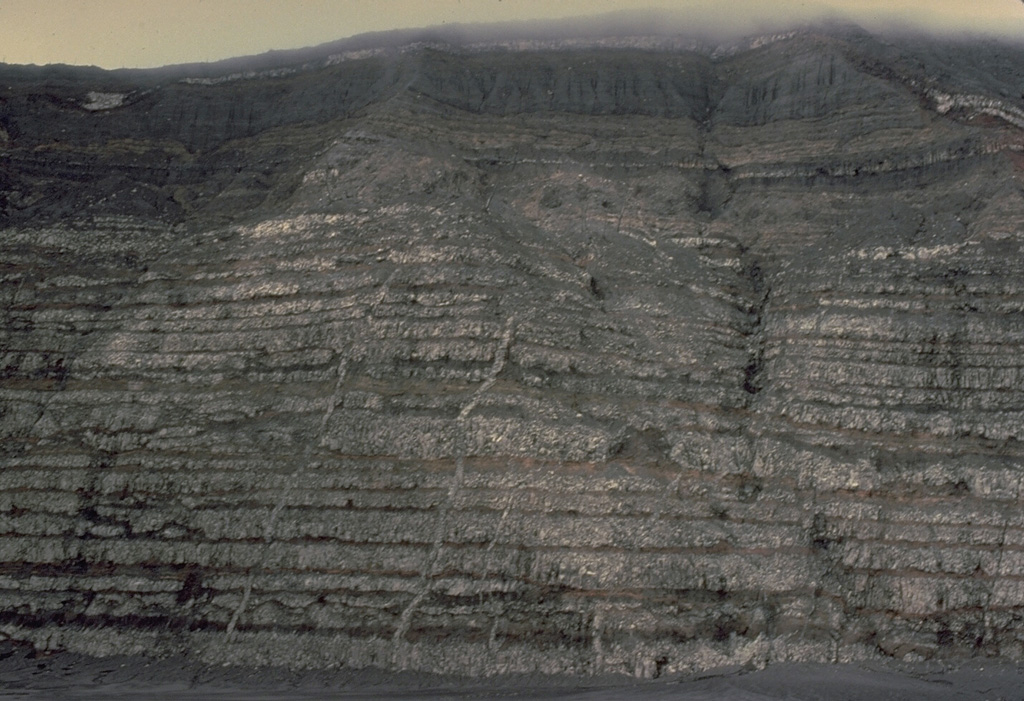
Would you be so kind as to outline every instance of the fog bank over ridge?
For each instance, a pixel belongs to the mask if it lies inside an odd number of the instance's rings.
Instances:
[[[229,57],[217,61],[170,64],[162,67],[115,69],[111,73],[137,74],[152,71],[203,78],[233,74],[238,77],[282,69],[288,71],[313,69],[326,59],[329,63],[381,53],[400,52],[432,45],[457,50],[547,50],[593,48],[626,48],[644,50],[693,50],[715,58],[790,36],[796,32],[819,32],[833,36],[869,38],[896,43],[937,41],[946,46],[965,46],[978,42],[1003,44],[1018,48],[1024,45],[1024,33],[1018,42],[1009,34],[984,33],[935,25],[928,27],[918,21],[900,21],[900,15],[872,13],[842,14],[824,5],[814,5],[818,13],[785,11],[767,13],[755,3],[743,1],[737,4],[751,11],[735,11],[743,20],[732,20],[705,8],[672,11],[656,9],[620,11],[601,15],[489,23],[453,24],[365,33],[310,46]]]
[[[979,3],[978,11],[965,18],[961,6],[941,2],[928,4],[927,8],[907,8],[895,3],[860,2],[846,4],[789,0],[768,4],[747,0],[737,0],[723,5],[707,6],[696,3],[681,3],[671,8],[651,7],[588,15],[501,22],[469,23],[432,27],[427,29],[462,36],[468,40],[535,37],[555,40],[580,36],[677,35],[706,39],[710,41],[730,41],[754,35],[802,28],[815,25],[855,24],[870,32],[883,34],[920,33],[944,37],[986,37],[1024,40],[1024,8],[1013,15],[1004,14],[1006,3]]]
[[[460,46],[513,44],[508,48],[554,47],[561,43],[576,46],[589,41],[611,46],[620,44],[620,40],[646,38],[648,46],[658,46],[657,39],[672,40],[709,52],[726,50],[735,43],[768,35],[819,28],[827,32],[846,31],[874,34],[886,39],[912,36],[950,40],[993,40],[1024,44],[1024,8],[1018,25],[995,19],[990,23],[982,21],[989,16],[981,10],[973,23],[956,22],[953,12],[943,12],[943,3],[937,3],[936,12],[927,16],[899,10],[871,10],[871,5],[840,10],[823,3],[783,2],[769,6],[750,0],[739,0],[729,4],[728,15],[718,8],[692,6],[675,9],[650,8],[570,17],[493,22],[451,23],[441,25],[367,32],[312,46],[225,59],[211,64],[243,62],[257,57],[271,59],[275,63],[292,58],[308,58],[329,51],[362,51],[376,49],[393,49],[420,43],[441,43]]]
[[[427,4],[402,0],[381,0],[371,7],[356,2],[299,0],[285,4],[251,4],[230,0],[215,3],[183,2],[172,4],[97,0],[84,9],[76,3],[48,3],[45,13],[32,3],[11,0],[0,5],[0,63],[88,65],[139,68],[225,60],[230,57],[258,55],[270,51],[286,51],[338,41],[394,41],[394,37],[422,34],[502,39],[541,35],[551,39],[577,37],[582,33],[701,35],[719,40],[829,21],[853,22],[875,33],[904,29],[942,35],[979,35],[1012,39],[1024,37],[1024,7],[1011,0],[985,0],[968,5],[947,0],[933,2],[864,0],[856,3],[790,1],[768,4],[745,0],[714,4],[699,0],[669,3],[664,0],[565,0],[556,4],[519,0],[451,0]]]

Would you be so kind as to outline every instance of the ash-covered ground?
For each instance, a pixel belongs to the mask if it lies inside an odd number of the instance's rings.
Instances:
[[[0,647],[0,699],[73,699],[150,700],[193,699],[197,701],[284,701],[292,699],[396,699],[408,701],[490,699],[534,699],[556,701],[929,701],[1013,701],[1024,697],[1024,672],[1019,667],[995,660],[977,660],[951,668],[936,664],[882,665],[777,664],[763,670],[734,667],[710,670],[705,673],[639,681],[616,675],[582,677],[529,675],[473,679],[414,673],[390,673],[380,670],[298,672],[272,667],[260,669],[202,666],[181,658],[161,660],[126,656],[92,658],[66,653],[39,655],[27,648],[6,644]]]

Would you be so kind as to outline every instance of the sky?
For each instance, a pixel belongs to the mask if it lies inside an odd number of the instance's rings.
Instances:
[[[467,24],[594,15],[627,10],[660,9],[680,12],[741,33],[754,32],[764,26],[810,19],[838,10],[870,30],[898,23],[935,31],[993,34],[1024,41],[1024,2],[1018,0],[581,0],[0,0],[0,63],[97,65],[105,68],[142,67],[208,61],[319,44],[367,32],[461,23]]]

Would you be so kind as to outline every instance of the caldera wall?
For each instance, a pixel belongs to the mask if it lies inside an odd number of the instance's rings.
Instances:
[[[966,48],[958,73],[934,77],[945,50],[923,41],[901,49],[859,33],[801,33],[720,53],[616,47],[519,52],[422,47],[221,78],[9,68],[0,92],[1,269],[5,315],[0,338],[0,633],[48,649],[190,655],[205,661],[314,667],[368,665],[481,675],[518,671],[662,673],[744,662],[1022,655],[1024,524],[1020,510],[1023,377],[1021,135],[1011,48]]]

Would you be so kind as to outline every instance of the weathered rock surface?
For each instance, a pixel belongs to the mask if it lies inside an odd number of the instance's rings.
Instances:
[[[60,68],[0,68],[0,295],[0,633],[41,647],[99,654],[188,654],[207,662],[401,668],[480,675],[529,671],[652,675],[739,663],[1024,656],[1024,514],[1021,503],[1024,408],[1024,192],[1024,52],[1011,46],[884,40],[848,30],[797,32],[716,52],[603,46],[525,51],[428,45],[309,61],[245,76],[177,69],[117,73]]]

